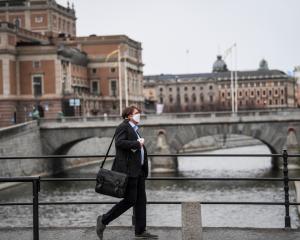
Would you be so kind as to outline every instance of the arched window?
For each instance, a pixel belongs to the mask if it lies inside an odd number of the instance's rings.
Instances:
[[[186,103],[190,102],[189,101],[188,95],[186,94],[185,93],[184,98]]]

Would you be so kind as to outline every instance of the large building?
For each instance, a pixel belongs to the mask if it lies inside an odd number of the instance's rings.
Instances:
[[[294,70],[294,74],[296,82],[296,86],[295,90],[296,94],[296,103],[297,107],[300,107],[300,66],[296,66]]]
[[[70,8],[70,6],[66,7],[57,4],[55,0],[0,0],[0,22],[9,22],[14,24],[21,28],[26,29],[30,31],[40,33],[46,35],[57,35],[61,33],[65,33],[72,36],[76,36],[76,19],[74,7]]]
[[[123,35],[76,37],[76,23],[75,10],[68,7],[62,7],[53,0],[14,0],[6,1],[0,0],[0,117],[0,127],[28,120],[34,107],[38,108],[42,117],[57,117],[61,112],[66,116],[85,116],[120,113],[120,106],[135,104],[141,107],[144,103],[143,90],[143,76],[142,49],[141,44]]]
[[[188,74],[166,74],[148,76],[144,76],[144,90],[147,106],[153,110],[154,103],[163,106],[163,112],[222,111],[229,111],[233,109],[232,98],[233,93],[231,85],[232,73],[235,77],[235,73],[230,71],[220,55],[213,65],[213,71],[210,73]],[[262,59],[257,70],[247,71],[237,71],[237,106],[238,110],[295,107],[295,79],[291,77],[279,70],[270,70],[266,61]]]

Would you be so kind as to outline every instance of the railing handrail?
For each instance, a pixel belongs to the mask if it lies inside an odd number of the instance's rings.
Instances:
[[[192,154],[180,153],[178,154],[149,154],[146,156],[151,157],[282,157],[282,154]],[[25,160],[30,159],[42,159],[73,158],[102,158],[106,156],[104,154],[100,154],[98,155],[52,155],[30,156],[0,156],[0,160],[10,160],[14,159],[18,160],[23,159]],[[300,157],[300,154],[289,154],[288,157]],[[109,155],[107,157],[113,158],[117,155]]]
[[[300,154],[293,154],[289,155],[286,150],[283,150],[282,154],[157,154],[153,154],[148,156],[155,156],[166,157],[170,156],[207,157],[214,157],[218,156],[227,157],[239,157],[243,156],[250,157],[279,157],[283,159],[283,172],[284,176],[279,178],[225,178],[221,177],[217,178],[210,178],[204,177],[200,178],[194,177],[150,177],[146,179],[151,181],[160,180],[170,180],[193,181],[280,181],[284,183],[284,202],[246,202],[238,201],[234,202],[230,201],[198,201],[202,204],[239,205],[278,205],[285,206],[285,228],[291,228],[291,221],[289,213],[291,205],[300,206],[300,202],[290,202],[289,197],[289,182],[294,181],[300,181],[300,178],[289,178],[288,173],[288,157],[299,157]],[[33,189],[32,193],[33,195],[33,202],[0,203],[0,206],[5,206],[28,205],[33,206],[33,240],[39,240],[39,205],[68,205],[91,204],[115,204],[116,202],[109,201],[103,202],[69,202],[65,201],[57,202],[39,202],[40,182],[61,181],[95,181],[97,178],[58,178],[36,177],[0,177],[0,182],[31,182]],[[57,155],[59,156],[21,157],[12,156],[8,157],[0,157],[0,160],[6,159],[36,159],[67,158],[90,157],[104,157],[104,155],[70,156],[65,156]],[[181,204],[183,201],[157,201],[153,202],[149,201],[148,204]],[[113,157],[114,155],[109,156]]]

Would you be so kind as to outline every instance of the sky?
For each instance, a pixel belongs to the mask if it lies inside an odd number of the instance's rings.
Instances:
[[[123,34],[142,43],[143,51],[144,75],[161,74],[200,73],[212,71],[212,66],[218,54],[222,54],[235,43],[237,44],[237,70],[252,70],[257,69],[261,59],[267,59],[270,69],[278,69],[292,72],[295,66],[300,66],[300,13],[300,0],[294,0],[107,0],[70,0],[75,6],[77,18],[77,35],[86,36],[91,34],[104,35],[116,35]],[[235,69],[235,54],[229,54],[226,60],[229,69]],[[67,6],[67,0],[56,0],[60,4]]]

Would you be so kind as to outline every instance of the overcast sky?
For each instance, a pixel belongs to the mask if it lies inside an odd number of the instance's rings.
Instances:
[[[141,41],[143,48],[144,74],[177,73],[193,73],[210,72],[218,53],[223,54],[226,49],[236,42],[238,47],[238,70],[256,69],[260,60],[264,58],[268,61],[270,69],[280,69],[286,71],[292,71],[296,65],[300,65],[300,0],[294,0],[107,0],[69,0],[74,3],[77,15],[77,35],[84,35],[96,34],[101,35],[111,35],[124,34],[137,41]],[[227,58],[228,67],[232,69],[230,57]],[[66,6],[67,0],[56,0]]]

